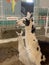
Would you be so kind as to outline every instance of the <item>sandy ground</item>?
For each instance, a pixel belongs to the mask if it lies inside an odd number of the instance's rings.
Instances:
[[[19,57],[18,46],[18,42],[10,42],[8,43],[0,44],[0,65],[24,65],[19,59]]]

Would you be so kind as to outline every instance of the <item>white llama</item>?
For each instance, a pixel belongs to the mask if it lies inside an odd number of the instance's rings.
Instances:
[[[19,24],[21,25],[23,23],[25,24],[25,44],[26,44],[27,55],[28,54],[29,59],[32,64],[33,65],[33,63],[35,63],[35,65],[41,65],[41,63],[40,63],[41,61],[45,61],[45,56],[42,55],[42,53],[41,54],[40,48],[38,44],[38,41],[35,35],[35,29],[32,20],[31,20],[31,14],[29,13],[29,15],[28,15],[29,17],[28,18],[26,17],[24,21],[21,21],[18,23]],[[20,23],[21,22],[21,23]]]
[[[32,65],[30,61],[29,60],[27,53],[25,46],[22,35],[23,33],[23,31],[20,32],[22,33],[18,33],[16,30],[16,32],[18,36],[18,46],[19,56],[19,60],[26,65],[29,64],[27,65]]]

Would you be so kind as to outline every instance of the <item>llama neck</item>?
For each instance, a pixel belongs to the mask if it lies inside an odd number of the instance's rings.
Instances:
[[[31,33],[32,23],[31,21],[30,24],[30,25],[25,27],[25,31],[29,33]]]

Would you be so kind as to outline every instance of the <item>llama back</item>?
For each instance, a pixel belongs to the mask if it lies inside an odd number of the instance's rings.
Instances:
[[[37,40],[36,37],[32,37],[32,36],[34,36],[34,35],[31,35],[31,36],[29,35],[29,37],[26,35],[26,49],[27,49],[28,55],[31,62],[35,62],[36,63],[36,65],[41,65],[40,62],[42,61],[41,57],[42,57],[42,54],[40,50],[40,46],[38,45],[38,42]],[[42,60],[45,61],[45,58]],[[32,37],[32,38],[31,37]]]
[[[42,65],[40,63],[42,60],[45,61],[45,56],[43,60],[42,58],[41,60],[42,54],[40,50],[40,47],[38,43],[38,41],[35,35],[35,33],[31,33],[30,29],[29,31],[28,28],[26,28],[26,29],[25,33],[26,31],[25,37],[26,43],[26,47],[28,54],[29,58],[31,62],[35,62],[36,64],[37,65]]]

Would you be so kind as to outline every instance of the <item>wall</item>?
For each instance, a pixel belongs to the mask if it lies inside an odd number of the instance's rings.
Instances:
[[[44,8],[42,7],[46,8],[49,8],[49,0],[40,0],[40,7]]]
[[[15,12],[13,13],[11,8],[12,6],[11,1],[9,4],[6,0],[1,0],[3,1],[2,4],[3,7],[2,8],[3,13],[2,11],[3,15],[8,16],[21,16],[21,0],[18,0],[16,3],[15,8]]]

